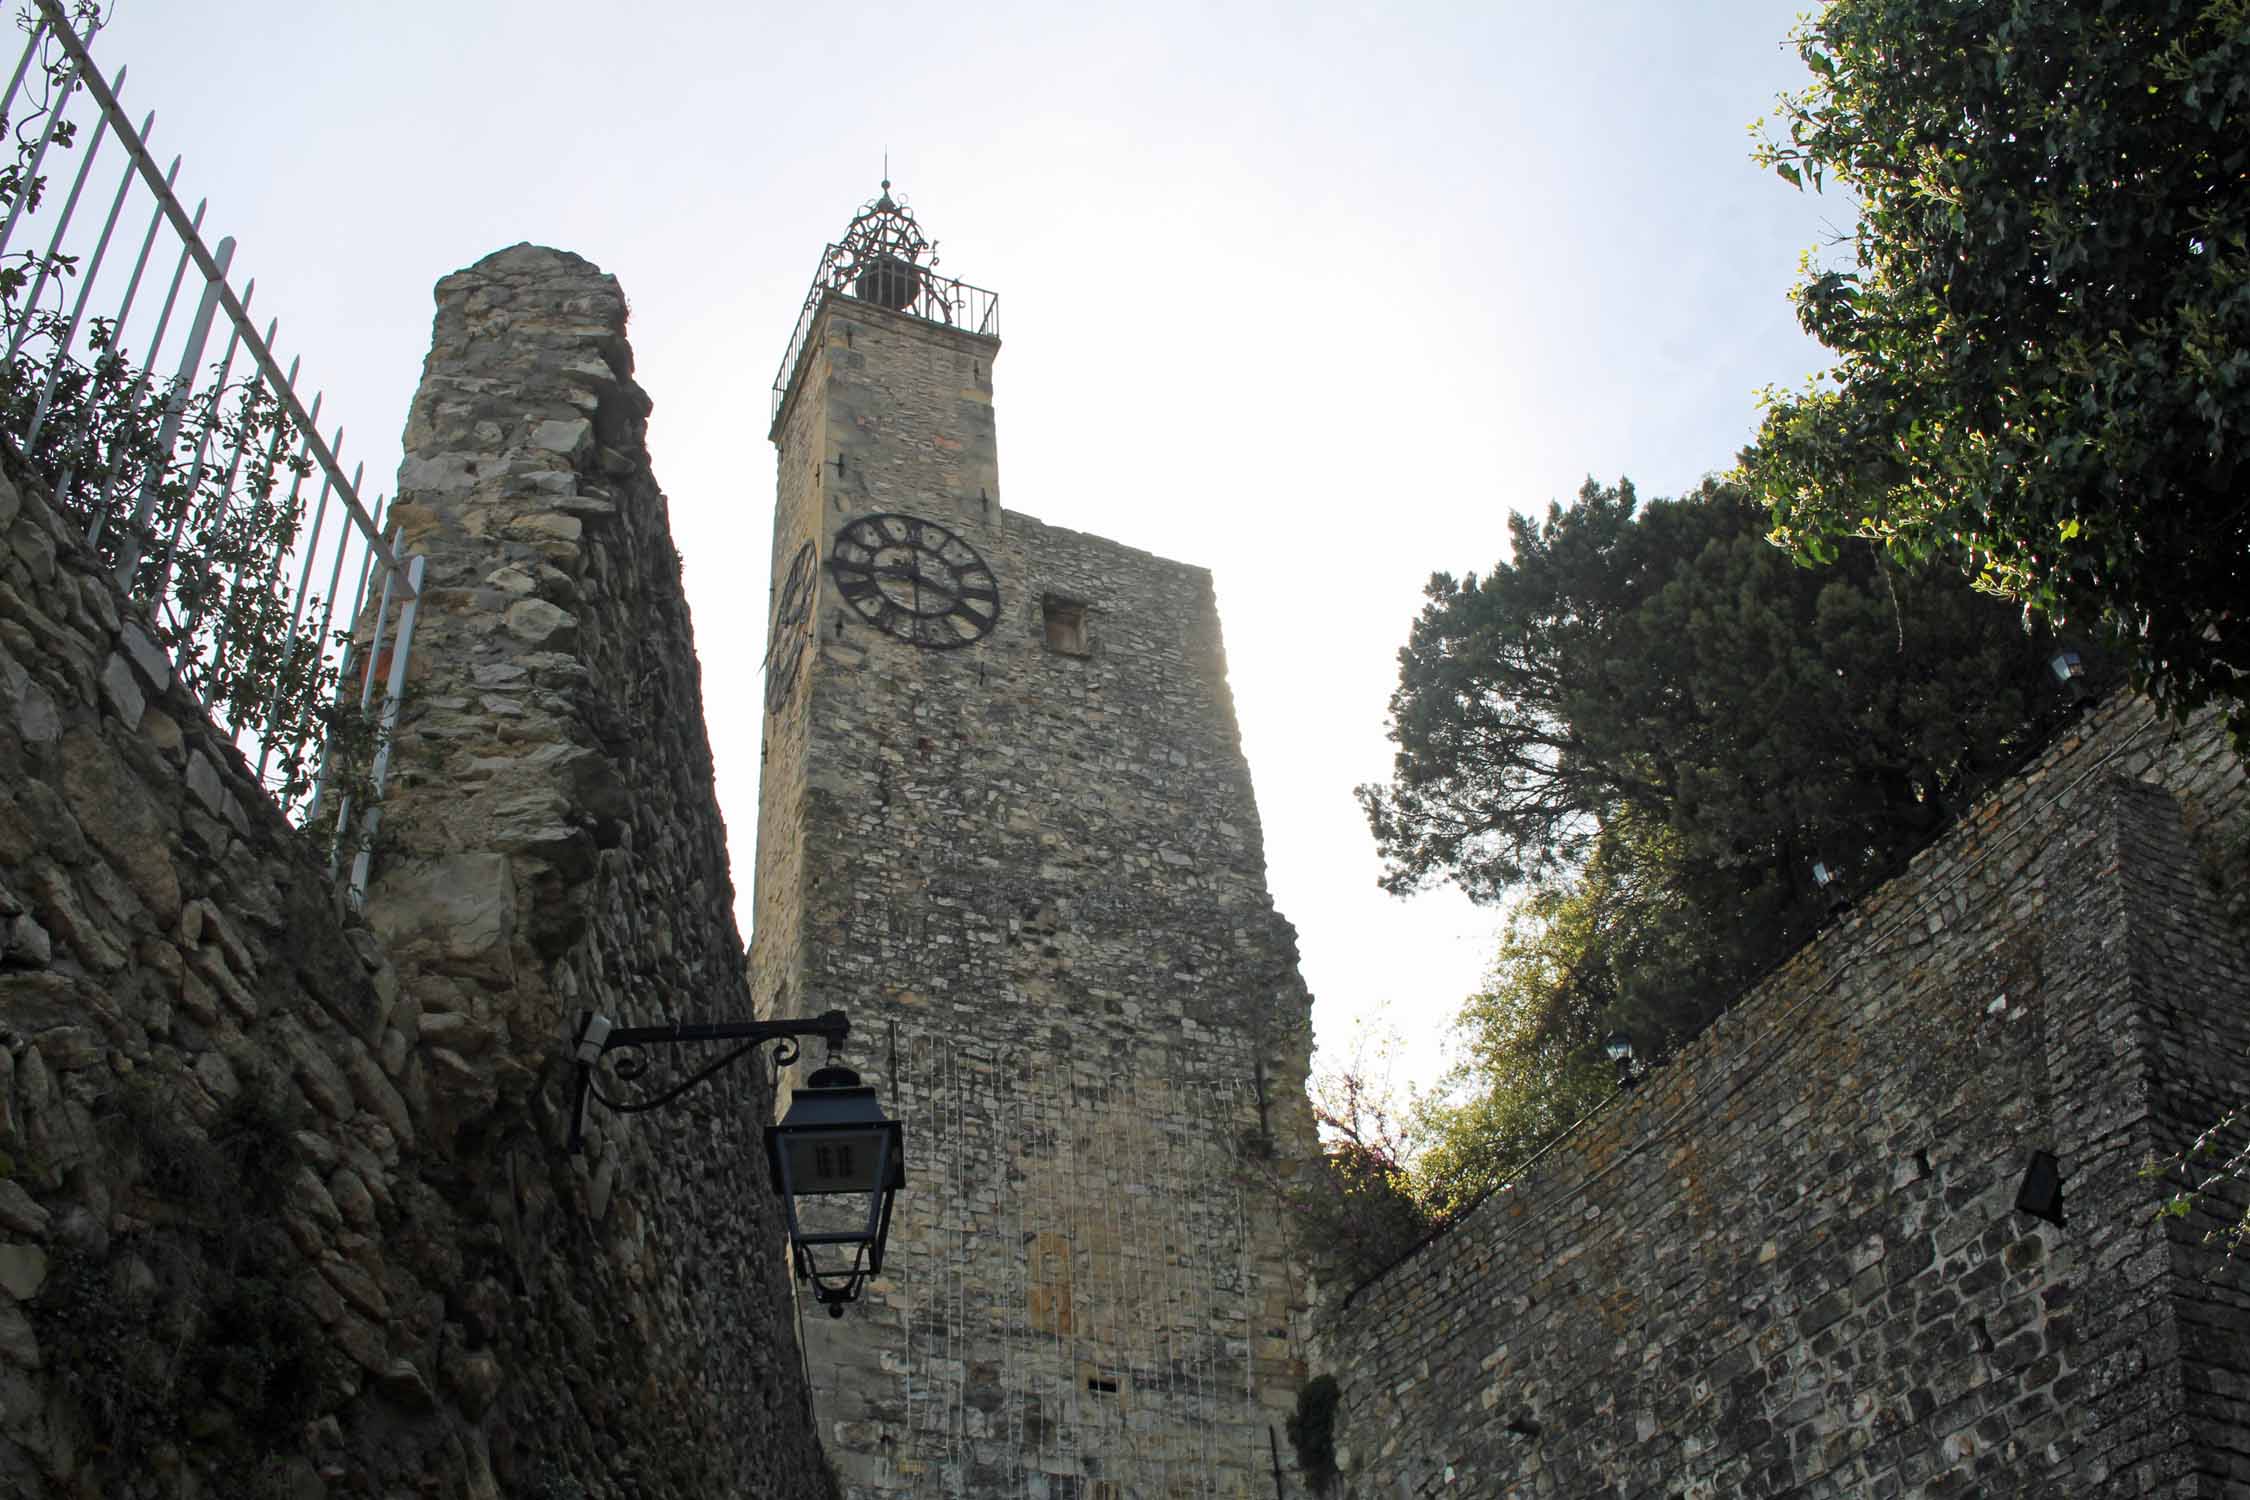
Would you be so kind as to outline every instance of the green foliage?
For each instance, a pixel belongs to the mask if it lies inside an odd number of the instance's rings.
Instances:
[[[1819,928],[1828,906],[1808,876],[1816,857],[1862,887],[1881,877],[2040,741],[2062,707],[2045,664],[2052,640],[1945,569],[1896,567],[1870,546],[1847,547],[1829,569],[1803,570],[1765,540],[1765,514],[1741,492],[1716,482],[1681,500],[1640,505],[1631,487],[1587,484],[1574,506],[1511,521],[1512,557],[1481,578],[1434,577],[1404,652],[1390,720],[1398,751],[1391,782],[1359,789],[1395,891],[1448,879],[1479,901],[1517,900],[1489,985],[1463,1012],[1464,1062],[1415,1119],[1417,1199],[1442,1215],[1473,1199],[1615,1085],[1598,1040],[1621,1026],[1649,1059],[1700,1029],[1765,968]]]
[[[2050,695],[2045,637],[2018,628],[2011,610],[1929,570],[1900,571],[1859,547],[1826,572],[1798,570],[1763,540],[1763,516],[1739,491],[1711,482],[1690,498],[1641,507],[1629,481],[1610,489],[1589,482],[1573,507],[1551,506],[1543,523],[1511,517],[1512,558],[1481,578],[1434,575],[1404,651],[1389,721],[1398,749],[1390,782],[1358,789],[1396,892],[1444,878],[1484,902],[1583,868],[1600,832],[1623,814],[1667,835],[1674,864],[1698,878],[1710,912],[1753,925],[1803,904],[1802,869],[1814,855],[1854,864],[1928,836],[1960,789],[2033,742],[2035,708]]]
[[[1458,1214],[1505,1181],[1508,1174],[1613,1092],[1615,1074],[1594,1045],[1608,1019],[1642,1008],[1641,984],[1664,982],[1664,970],[1632,961],[1650,930],[1637,920],[1647,914],[1620,885],[1635,872],[1606,848],[1598,849],[1581,881],[1535,892],[1512,912],[1485,987],[1466,1001],[1455,1023],[1456,1062],[1438,1092],[1420,1101],[1409,1131],[1419,1147],[1412,1172],[1416,1199],[1441,1220]],[[1627,1023],[1645,1042],[1660,1034],[1659,1026]]]
[[[160,379],[120,343],[116,323],[97,317],[73,329],[78,263],[71,255],[19,248],[0,260],[0,423],[23,465],[50,491],[71,527],[88,538],[125,589],[145,602],[152,629],[168,653],[200,663],[196,688],[219,721],[272,747],[269,775],[284,806],[297,803],[311,790],[338,681],[319,598],[294,608],[292,561],[307,508],[310,462],[279,399],[259,381],[189,380]],[[13,126],[14,158],[0,165],[0,213],[40,203],[46,182],[31,170],[32,152],[64,71],[59,50],[31,74]],[[65,122],[54,140],[68,150],[75,134]],[[44,234],[18,233],[18,243],[43,241]],[[82,27],[94,8],[72,7]]]
[[[1900,562],[1940,557],[2055,622],[2107,620],[2129,646],[2134,679],[2177,713],[2214,699],[2229,701],[2238,745],[2250,731],[2243,673],[2250,672],[2250,505],[2250,190],[2250,0],[2141,0],[2133,5],[2034,0],[1998,7],[1967,0],[1829,0],[1795,36],[1815,82],[1780,102],[1787,139],[1767,139],[1760,157],[1792,185],[1847,188],[1859,216],[1841,265],[1808,267],[1794,295],[1804,327],[1838,356],[1831,377],[1797,393],[1768,392],[1769,411],[1744,473],[1772,510],[1774,535],[1808,561],[1832,561],[1843,538],[1872,537]]]
[[[1340,1398],[1340,1386],[1333,1376],[1324,1374],[1313,1378],[1300,1391],[1295,1409],[1286,1422],[1287,1433],[1307,1485],[1315,1495],[1331,1494],[1340,1475],[1335,1462],[1334,1421]]]
[[[2205,1242],[2224,1243],[2230,1259],[2250,1247],[2250,1207],[2244,1206],[2246,1196],[2241,1185],[2250,1181],[2250,1109],[2237,1107],[2208,1127],[2183,1151],[2144,1164],[2143,1176],[2186,1181],[2187,1186],[2167,1192],[2156,1209],[2157,1218],[2186,1218],[2202,1209],[2210,1223],[2203,1235]]]
[[[1313,1106],[1322,1137],[1322,1154],[1316,1171],[1297,1196],[1304,1239],[1325,1274],[1335,1276],[1344,1286],[1355,1286],[1375,1276],[1402,1257],[1439,1223],[1419,1197],[1407,1163],[1408,1134],[1383,1106],[1377,1092],[1357,1069],[1319,1078]]]

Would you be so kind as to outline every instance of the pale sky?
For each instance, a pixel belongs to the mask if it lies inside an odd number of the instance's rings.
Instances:
[[[803,6],[396,0],[378,4],[124,1],[95,50],[135,114],[157,108],[156,155],[185,151],[181,196],[212,198],[205,238],[238,237],[236,268],[328,404],[378,494],[389,491],[441,275],[524,239],[582,253],[622,281],[640,381],[656,403],[649,439],[684,558],[742,919],[749,920],[773,471],[767,393],[822,247],[876,191],[884,159],[952,275],[998,292],[1004,347],[994,374],[1005,505],[1213,570],[1276,903],[1298,927],[1324,1063],[1349,1053],[1363,1024],[1397,1033],[1393,1088],[1435,1078],[1449,1020],[1488,962],[1498,917],[1447,892],[1389,898],[1351,787],[1388,771],[1383,709],[1428,574],[1486,569],[1504,553],[1506,513],[1569,498],[1590,473],[1668,495],[1727,465],[1756,424],[1755,391],[1820,367],[1784,298],[1801,252],[1848,220],[1846,203],[1800,196],[1751,165],[1749,125],[1804,74],[1785,42],[1799,1],[1461,5]]]

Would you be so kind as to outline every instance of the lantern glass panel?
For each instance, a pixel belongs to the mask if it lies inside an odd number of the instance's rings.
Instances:
[[[888,1173],[889,1136],[885,1131],[826,1134],[786,1142],[790,1222],[794,1238],[803,1246],[865,1243],[877,1235],[886,1198],[883,1185]],[[799,1162],[809,1162],[816,1171],[822,1165],[821,1148],[827,1151],[826,1165],[832,1173],[842,1168],[842,1155],[849,1150],[855,1158],[853,1166],[860,1186],[837,1186],[832,1174],[827,1186],[815,1185],[815,1179],[800,1176]]]
[[[871,1192],[881,1185],[881,1165],[885,1131],[878,1129],[809,1132],[789,1135],[784,1142],[792,1190],[797,1196],[855,1194]]]
[[[872,1238],[880,1200],[875,1194],[864,1193],[804,1195],[794,1200],[791,1214],[798,1241],[805,1245],[854,1245]]]

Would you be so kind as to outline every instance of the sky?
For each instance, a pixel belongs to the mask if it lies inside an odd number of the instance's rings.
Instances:
[[[237,237],[236,272],[280,330],[378,494],[389,489],[442,275],[521,240],[577,251],[618,277],[629,299],[638,379],[656,403],[648,437],[683,558],[742,922],[749,923],[774,460],[767,395],[820,252],[889,173],[955,277],[997,292],[1003,345],[994,380],[1006,506],[1212,569],[1276,903],[1298,928],[1323,1068],[1359,1064],[1400,1097],[1440,1076],[1450,1018],[1489,963],[1501,915],[1444,890],[1390,897],[1352,787],[1388,774],[1385,706],[1430,573],[1484,571],[1505,556],[1507,515],[1570,498],[1589,475],[1671,495],[1726,467],[1755,429],[1759,388],[1796,383],[1824,364],[1786,302],[1802,251],[1836,238],[1850,205],[1797,193],[1753,165],[1751,125],[1806,76],[1786,40],[1802,0],[1440,4],[828,5],[579,3],[575,0],[121,1],[95,51],[135,114],[156,108],[155,154],[185,153],[181,196],[210,198],[206,237]]]

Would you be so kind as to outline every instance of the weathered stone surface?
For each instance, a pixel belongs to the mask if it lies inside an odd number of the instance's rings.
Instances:
[[[163,694],[172,685],[172,668],[169,658],[143,623],[135,617],[112,627],[118,630],[120,644],[151,692]]]
[[[29,1301],[37,1296],[47,1279],[48,1258],[45,1250],[35,1245],[7,1242],[0,1244],[0,1290],[19,1302]]]
[[[22,886],[41,925],[59,937],[79,962],[97,973],[113,973],[126,967],[130,953],[112,926],[98,919],[81,897],[77,885],[61,867],[49,860],[35,860],[23,874]]]
[[[388,1361],[378,1375],[377,1384],[386,1396],[412,1411],[429,1411],[437,1404],[428,1380],[411,1360],[401,1357]]]
[[[532,440],[535,447],[575,457],[592,440],[593,426],[590,421],[580,418],[551,420],[540,423],[534,431]]]
[[[19,1183],[11,1179],[0,1179],[0,1229],[35,1236],[44,1236],[51,1219],[50,1212],[33,1200]]]
[[[460,1400],[464,1408],[472,1417],[481,1416],[489,1407],[500,1389],[502,1376],[498,1362],[489,1351],[467,1352],[456,1345],[448,1348],[441,1367],[441,1372],[447,1386]]]
[[[520,600],[507,609],[503,623],[510,634],[529,645],[552,650],[567,649],[575,637],[578,622],[570,613],[543,599],[530,598]]]
[[[389,1316],[389,1302],[377,1281],[365,1271],[333,1254],[325,1254],[316,1263],[321,1274],[348,1304],[379,1323]]]
[[[520,1425],[525,1389],[551,1390],[571,1367],[649,1372],[593,1399],[610,1417],[599,1430],[538,1424],[562,1472],[634,1474],[663,1495],[738,1493],[745,1474],[775,1500],[814,1500],[834,1493],[807,1423],[783,1265],[754,1247],[778,1243],[777,1208],[761,1186],[710,1191],[756,1158],[764,1095],[757,1083],[685,1101],[667,1126],[609,1139],[611,1120],[596,1121],[602,1159],[625,1160],[599,1236],[568,1222],[584,1210],[577,1170],[544,1156],[559,1138],[554,1060],[566,1016],[582,1003],[647,1013],[749,1014],[690,631],[665,512],[642,446],[648,401],[631,383],[617,288],[576,257],[517,246],[442,284],[433,350],[412,414],[395,516],[431,568],[415,652],[417,687],[394,750],[416,773],[390,796],[367,920],[396,968],[399,1000],[384,1032],[346,1066],[364,1113],[420,1152],[473,1154],[508,1207],[510,1253],[537,1271],[545,1344],[527,1343],[508,1301],[480,1302],[466,1347],[445,1332],[404,1356],[416,1374],[360,1363],[413,1405],[412,1380],[437,1376],[430,1400]],[[365,1164],[347,1159],[327,1180],[346,1221],[398,1214]],[[683,1298],[672,1266],[729,1267]],[[467,1486],[482,1484],[477,1441],[462,1440]],[[375,1086],[380,1076],[405,1104],[410,1136]],[[690,1420],[660,1392],[704,1392]],[[345,1173],[367,1179],[362,1211]]]
[[[506,983],[513,975],[512,943],[518,904],[513,866],[503,853],[462,853],[444,856],[411,873],[385,879],[378,898],[369,902],[369,923],[401,962],[426,951],[443,971]]]
[[[345,1070],[353,1096],[359,1105],[380,1118],[402,1145],[411,1148],[415,1135],[407,1105],[375,1059],[362,1047],[355,1046],[347,1060]]]
[[[61,735],[61,718],[54,699],[47,689],[5,650],[0,650],[0,716],[12,722],[18,735],[31,747],[51,746]]]
[[[349,1167],[338,1167],[328,1181],[328,1190],[343,1219],[355,1229],[366,1231],[376,1226],[375,1205],[363,1179]]]
[[[181,896],[165,818],[157,801],[123,761],[105,749],[91,730],[78,730],[65,738],[62,749],[62,791],[84,836],[125,874],[127,881],[159,925],[168,927],[180,916]]]
[[[190,753],[187,773],[186,784],[207,812],[215,816],[222,812],[226,798],[224,786],[215,763],[201,749]]]
[[[914,1171],[960,1187],[897,1199],[888,1264],[942,1270],[879,1280],[847,1319],[809,1318],[805,1336],[821,1422],[848,1492],[858,1498],[930,1492],[1272,1495],[1271,1436],[1304,1376],[1306,1292],[1281,1183],[1318,1149],[1304,1088],[1312,1036],[1293,934],[1266,891],[1260,819],[1238,741],[1210,573],[1003,509],[992,400],[995,341],[836,297],[812,321],[801,373],[779,416],[772,595],[801,569],[808,605],[767,650],[775,701],[765,721],[751,969],[757,1004],[783,1014],[847,1008],[855,1028],[851,1062],[912,1127]],[[900,609],[914,602],[916,569],[947,578],[973,547],[1000,596],[928,627],[957,640],[967,615],[991,619],[974,643],[925,650],[895,608],[889,630],[867,621],[832,569],[852,521],[889,512],[947,530],[917,564],[902,546],[882,557]],[[1046,599],[1075,602],[1077,633],[1050,635]],[[954,1413],[941,1424],[910,1419],[924,1407]]]
[[[1404,1493],[2199,1496],[2245,1446],[2250,1300],[2203,1231],[2242,1211],[2242,1184],[2220,1190],[2195,1221],[2159,1220],[2155,1206],[2176,1187],[2143,1173],[2241,1100],[2250,1079],[2250,954],[2191,849],[2182,811],[2214,853],[2247,847],[2250,791],[2210,717],[2173,746],[2142,702],[2118,699],[1764,982],[1715,1026],[1451,1229],[1333,1310],[1321,1347],[1342,1388],[1343,1493],[1364,1500]],[[2061,1157],[2065,1221],[2057,1227],[2015,1209],[2028,1164],[2041,1149]],[[2233,888],[2250,883],[2237,851]]]
[[[184,740],[177,721],[160,709],[147,707],[140,718],[140,731],[169,760],[176,764],[184,761]]]
[[[0,1300],[0,1359],[26,1369],[39,1369],[43,1362],[42,1353],[35,1331],[23,1309],[13,1300]],[[24,1406],[10,1403],[10,1414],[20,1416],[25,1410]]]
[[[408,926],[408,959],[437,1012],[466,1022],[420,1043],[421,994],[404,983],[379,934],[341,921],[319,858],[265,809],[101,568],[26,492],[17,524],[39,538],[0,566],[0,1241],[0,1492],[31,1497],[434,1492],[498,1498],[494,1441],[526,1487],[519,1433],[538,1431],[599,1494],[632,1486],[652,1500],[721,1493],[742,1473],[779,1475],[775,1495],[808,1500],[832,1493],[806,1429],[778,1265],[731,1277],[726,1322],[749,1332],[742,1349],[704,1349],[701,1294],[683,1299],[679,1267],[740,1264],[741,1246],[775,1243],[771,1201],[710,1190],[703,1157],[620,1177],[659,1198],[610,1206],[614,1246],[571,1226],[573,1176],[537,1088],[558,1028],[550,963],[590,994],[606,974],[669,971],[685,990],[739,983],[739,945],[706,878],[717,839],[705,749],[676,735],[632,786],[580,726],[610,723],[594,700],[670,659],[589,662],[572,653],[640,608],[612,591],[618,562],[599,556],[618,622],[549,633],[508,682],[523,704],[490,801],[464,776],[434,826],[494,832],[496,800],[512,796],[590,848],[661,791],[665,876],[644,862],[613,892],[588,885],[596,866],[498,853],[496,840],[405,849],[395,868],[439,881]],[[587,593],[540,551],[585,528],[576,515],[529,527],[517,558],[537,600],[575,609]],[[612,521],[606,536],[663,565],[649,574],[679,609],[659,499]],[[256,1328],[283,1360],[301,1335],[314,1343],[286,1392],[260,1391],[259,1360],[200,1341]],[[446,1334],[454,1297],[499,1275],[521,1291],[484,1301],[473,1348]],[[454,671],[482,668],[507,636],[495,618],[453,639]],[[680,1391],[739,1392],[714,1426],[688,1419]],[[135,1392],[105,1406],[101,1356],[117,1341]],[[623,1310],[616,1320],[550,1319],[555,1302]],[[537,503],[499,493],[499,539]],[[584,1394],[586,1418],[554,1440],[545,1423]],[[609,1390],[585,1382],[616,1359],[636,1374]],[[435,1142],[417,1126],[416,1109],[457,1133]],[[728,1167],[754,1154],[755,1138],[719,1148]],[[463,738],[492,749],[489,724]]]
[[[131,667],[122,654],[112,654],[102,668],[100,680],[104,697],[111,710],[128,729],[137,729],[146,706],[146,698]]]

